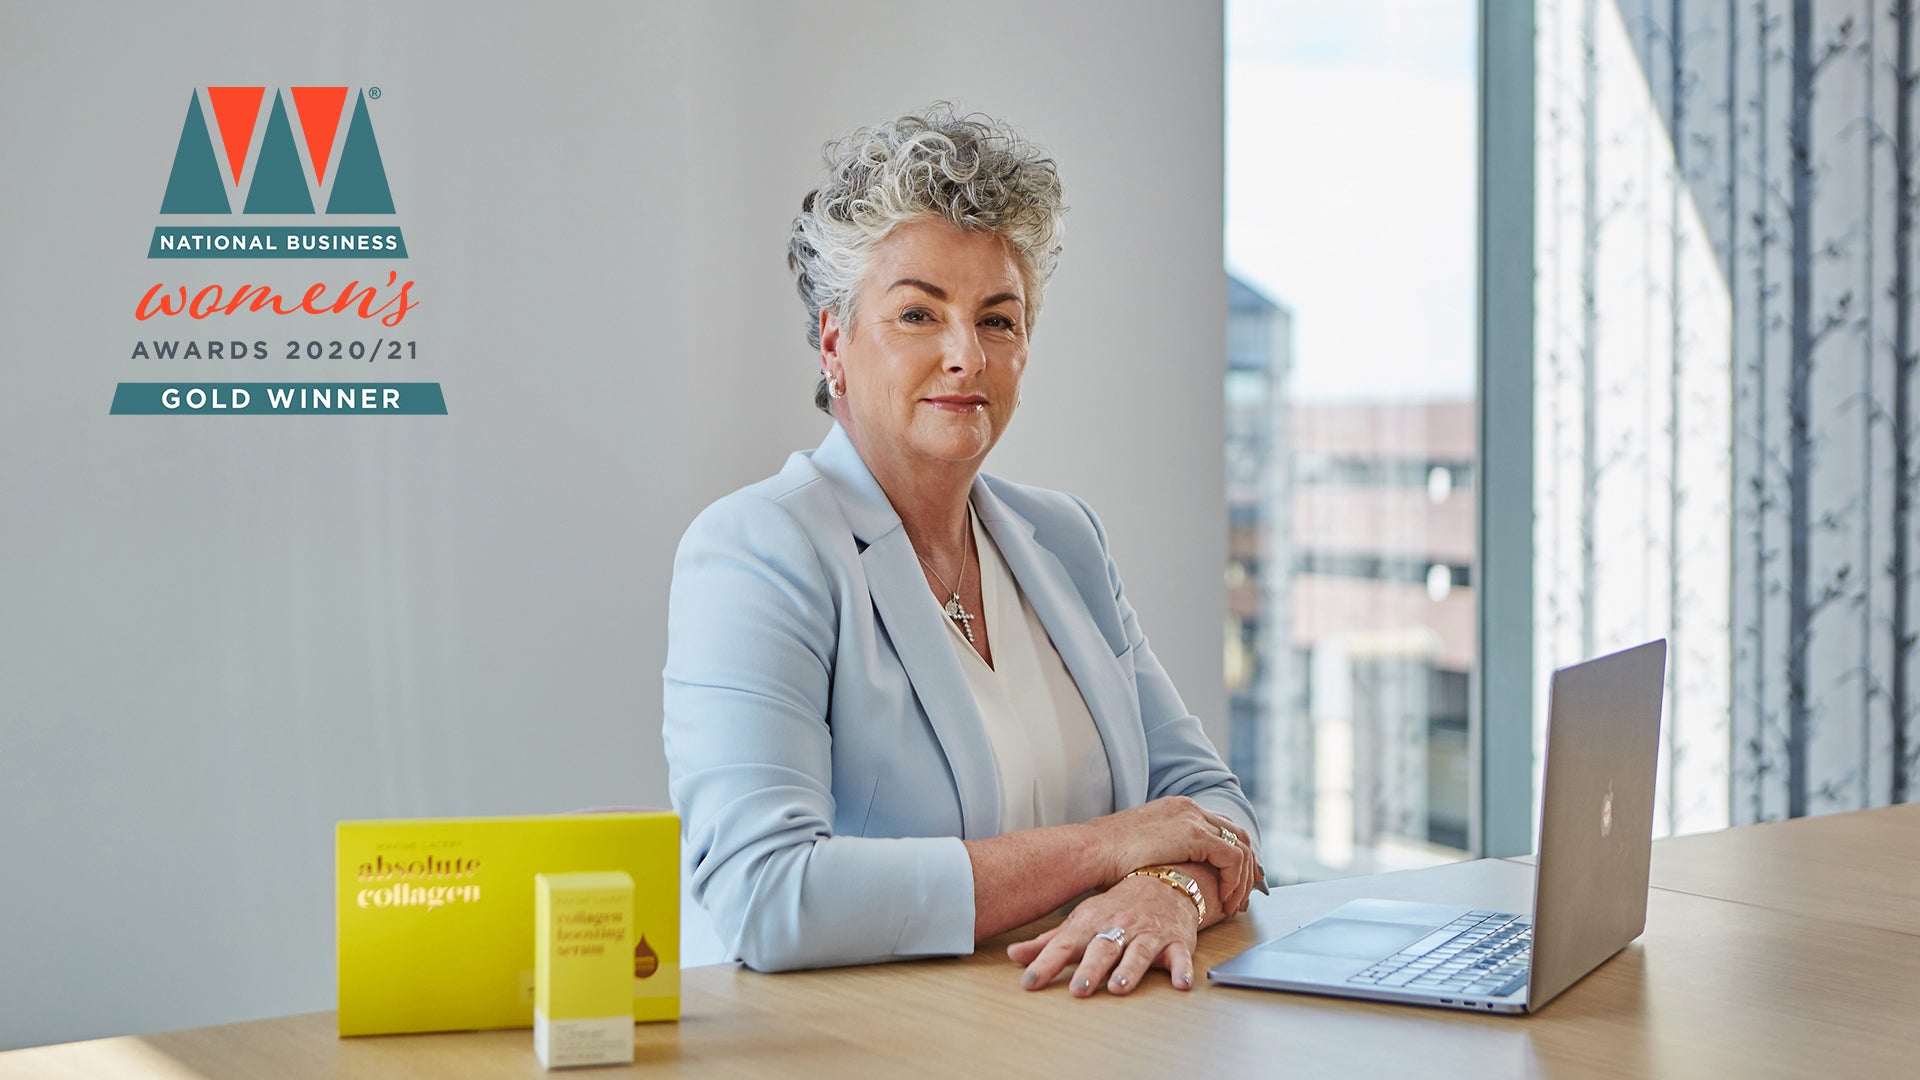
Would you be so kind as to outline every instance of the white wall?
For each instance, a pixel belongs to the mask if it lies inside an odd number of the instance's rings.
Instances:
[[[670,553],[696,510],[820,438],[801,310],[783,266],[785,228],[828,137],[942,97],[1013,120],[1056,152],[1072,202],[1065,257],[1038,330],[1022,414],[989,468],[1086,495],[1102,513],[1154,646],[1223,748],[1221,21],[1216,5],[974,3],[806,4],[337,5],[319,13],[227,2],[89,9],[0,0],[0,328],[0,973],[0,1048],[332,1007],[331,826],[342,817],[535,812],[666,800],[658,707]],[[358,328],[322,319],[160,327],[132,319],[133,300],[153,281],[334,280],[351,274],[319,263],[149,263],[143,256],[191,87],[314,82],[383,87],[374,119],[423,306],[407,321],[420,361],[372,371],[322,364],[129,361],[136,339],[350,337]],[[106,416],[115,382],[165,378],[439,380],[449,403],[445,418],[155,418]]]

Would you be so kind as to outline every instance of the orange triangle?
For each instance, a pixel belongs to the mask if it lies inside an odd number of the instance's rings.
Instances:
[[[264,92],[264,87],[208,87],[208,94],[235,184],[237,185],[251,140]]]
[[[324,172],[331,155],[331,150],[348,91],[348,87],[292,87],[291,92],[314,169],[317,184],[325,185]]]

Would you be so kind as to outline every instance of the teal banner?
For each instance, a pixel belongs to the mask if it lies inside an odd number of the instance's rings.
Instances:
[[[447,412],[441,386],[430,382],[391,383],[136,383],[119,382],[110,411],[112,415],[411,415],[443,415]]]
[[[147,258],[156,259],[292,258],[306,259],[407,258],[407,252],[401,229],[391,226],[253,226],[197,225],[155,227]]]

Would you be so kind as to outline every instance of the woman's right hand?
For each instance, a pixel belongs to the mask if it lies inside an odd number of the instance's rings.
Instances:
[[[1094,837],[1094,853],[1108,884],[1143,866],[1188,863],[1207,863],[1217,868],[1224,916],[1242,911],[1256,882],[1264,878],[1246,833],[1229,818],[1207,810],[1187,796],[1169,796],[1085,822]],[[1237,842],[1229,841],[1221,830],[1229,830]]]

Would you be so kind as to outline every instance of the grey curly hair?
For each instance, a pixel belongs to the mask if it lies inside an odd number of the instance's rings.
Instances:
[[[1025,327],[1030,334],[1041,308],[1045,285],[1058,263],[1066,208],[1055,163],[1044,150],[1003,123],[980,114],[958,115],[950,103],[938,101],[921,112],[857,130],[823,148],[827,179],[804,197],[790,233],[787,261],[808,316],[807,339],[816,351],[820,345],[820,312],[836,311],[843,325],[852,323],[857,289],[869,266],[875,246],[898,225],[919,218],[938,217],[966,229],[998,232],[1008,243],[1025,280]],[[815,386],[815,406],[830,413],[825,375]]]

